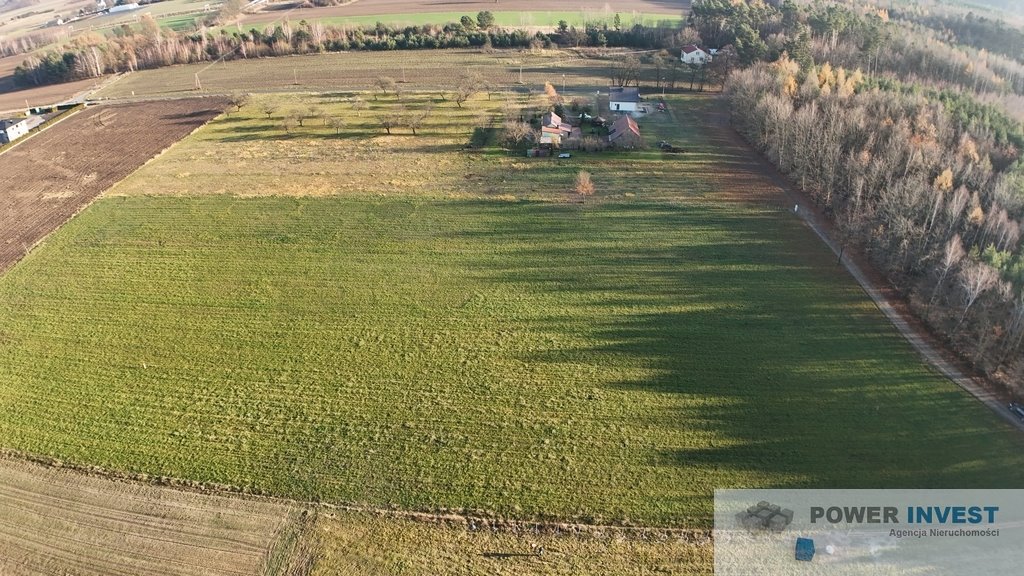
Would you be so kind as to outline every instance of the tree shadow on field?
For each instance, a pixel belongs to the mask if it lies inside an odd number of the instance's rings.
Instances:
[[[650,446],[652,466],[679,466],[684,478],[708,479],[755,478],[757,486],[869,488],[1019,487],[1024,481],[1024,459],[1019,450],[1005,454],[987,450],[992,446],[1007,446],[1006,430],[950,382],[945,382],[922,367],[919,359],[806,229],[777,212],[751,212],[730,205],[608,202],[573,206],[539,203],[496,204],[474,203],[473,209],[488,212],[496,224],[461,235],[516,248],[502,257],[483,260],[480,272],[491,281],[565,300],[557,314],[532,319],[536,331],[562,333],[567,340],[592,342],[587,348],[542,350],[522,356],[523,362],[577,366],[628,366],[656,376],[604,383],[609,389],[636,395],[657,408],[641,414],[622,413],[679,440],[676,445]],[[712,488],[746,487],[701,484],[710,499]]]
[[[210,108],[175,114],[168,114],[160,116],[160,120],[184,120],[187,122],[179,122],[179,124],[195,124],[195,119],[200,118],[214,117],[222,112],[222,108],[211,107]]]

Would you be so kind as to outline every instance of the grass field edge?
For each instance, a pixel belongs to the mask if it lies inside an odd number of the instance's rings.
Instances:
[[[381,517],[433,524],[475,526],[479,529],[515,533],[527,530],[541,533],[564,534],[589,534],[613,532],[626,539],[646,540],[653,536],[680,538],[692,544],[706,543],[712,539],[712,529],[577,522],[569,519],[563,521],[516,518],[492,515],[483,510],[461,511],[441,509],[421,510],[365,505],[353,503],[296,500],[232,485],[197,481],[167,476],[150,475],[146,473],[121,471],[57,458],[46,455],[0,447],[0,463],[6,460],[28,462],[44,468],[66,471],[76,474],[113,481],[193,493],[288,505],[296,508],[298,518],[292,519],[286,532],[280,536],[277,545],[268,555],[267,567],[274,565],[273,557],[280,554],[282,548],[293,547],[301,537],[301,524],[313,520],[304,520],[301,514],[313,515],[318,511],[371,514]]]

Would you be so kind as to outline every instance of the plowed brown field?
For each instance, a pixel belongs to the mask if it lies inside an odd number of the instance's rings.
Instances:
[[[203,98],[94,107],[80,112],[0,154],[0,172],[6,182],[0,190],[0,272],[6,270],[26,254],[39,241],[70,218],[101,193],[178,140],[219,114],[225,105],[222,99]]]

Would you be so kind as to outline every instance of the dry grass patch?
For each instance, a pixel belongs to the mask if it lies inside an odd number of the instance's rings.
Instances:
[[[102,478],[0,457],[0,574],[144,574],[152,576],[204,574],[209,576],[263,574],[284,534],[297,514],[291,506],[248,499],[181,491]]]

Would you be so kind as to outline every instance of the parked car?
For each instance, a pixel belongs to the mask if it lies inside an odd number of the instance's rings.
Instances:
[[[1010,403],[1008,407],[1011,412],[1021,420],[1024,421],[1024,406],[1016,402],[1012,402],[1014,403]]]
[[[685,149],[681,147],[676,146],[666,141],[659,141],[657,145],[663,152],[672,153],[685,153]]]
[[[563,158],[570,158],[571,156],[571,154],[567,152],[563,152],[563,153],[558,154],[558,158],[562,159]]]

